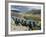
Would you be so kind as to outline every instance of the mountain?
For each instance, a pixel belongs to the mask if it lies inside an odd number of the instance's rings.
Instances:
[[[16,10],[10,10],[13,12],[20,13],[20,11]]]
[[[31,14],[29,13],[36,14],[41,14],[41,10],[39,9],[33,9],[27,12],[25,13]]]
[[[33,12],[31,13],[36,14],[41,14],[41,10],[39,9],[35,9],[31,11]]]

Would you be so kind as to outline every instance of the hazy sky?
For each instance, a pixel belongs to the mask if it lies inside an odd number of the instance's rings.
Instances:
[[[34,9],[37,9],[35,10],[40,9],[42,8],[39,6],[23,6],[11,5],[11,10],[15,10],[19,11],[24,12]]]

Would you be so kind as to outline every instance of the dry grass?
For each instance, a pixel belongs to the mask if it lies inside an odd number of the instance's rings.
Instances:
[[[37,21],[41,21],[41,16],[39,15],[27,14],[26,13],[23,17],[28,20],[29,19],[31,19]]]
[[[29,27],[24,26],[20,25],[16,26],[17,25],[11,25],[11,31],[28,31]]]

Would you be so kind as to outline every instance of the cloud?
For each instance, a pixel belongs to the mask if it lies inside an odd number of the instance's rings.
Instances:
[[[11,8],[11,10],[17,10],[22,12],[26,11],[24,12],[34,9],[41,9],[41,7],[39,6],[22,6],[12,5]]]

